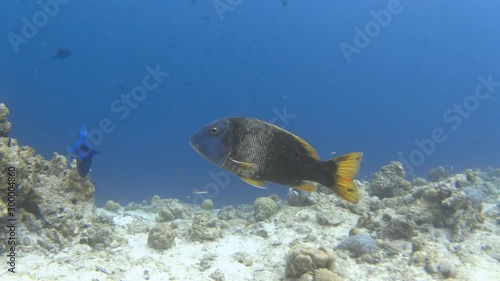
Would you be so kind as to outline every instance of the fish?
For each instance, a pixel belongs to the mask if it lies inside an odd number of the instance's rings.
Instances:
[[[59,59],[64,59],[68,57],[72,54],[72,51],[67,49],[58,49],[56,54],[55,57]]]
[[[322,184],[347,201],[356,204],[359,200],[359,194],[354,179],[359,170],[363,152],[355,152],[336,157],[327,161],[320,161],[316,150],[303,139],[273,124],[257,119],[245,117],[227,117],[210,122],[194,133],[190,139],[190,146],[203,157],[217,166],[238,176],[247,183],[260,188],[265,188],[265,182],[271,182],[287,186],[304,191],[311,192],[316,190],[316,183]]]
[[[206,194],[209,192],[205,190],[193,190],[193,192],[191,193],[196,194]]]
[[[72,151],[76,158],[77,162],[77,168],[78,174],[82,177],[86,177],[90,170],[92,162],[92,157],[99,153],[99,152],[93,149],[91,143],[87,139],[87,128],[83,125],[81,126],[80,135],[81,139],[77,142],[76,142],[72,148]]]
[[[288,0],[281,0],[281,3],[283,7],[287,7],[288,5]]]

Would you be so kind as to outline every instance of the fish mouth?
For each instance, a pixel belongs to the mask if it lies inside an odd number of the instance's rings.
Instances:
[[[190,139],[190,145],[192,148],[193,149],[198,153],[200,153],[199,148],[199,146],[198,145],[194,143],[192,139]]]

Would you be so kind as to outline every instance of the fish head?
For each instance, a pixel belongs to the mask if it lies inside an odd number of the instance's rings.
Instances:
[[[78,159],[88,158],[98,154],[98,152],[92,148],[91,143],[86,140],[81,140],[74,145],[73,150],[74,153]]]
[[[221,167],[228,158],[231,150],[230,127],[230,119],[220,119],[209,123],[204,126],[192,135],[190,140],[190,144],[193,149],[209,161]]]

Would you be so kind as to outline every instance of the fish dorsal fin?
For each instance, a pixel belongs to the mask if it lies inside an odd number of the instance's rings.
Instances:
[[[267,189],[264,185],[264,181],[249,179],[250,178],[245,178],[241,177],[242,180],[251,185],[262,189]]]
[[[303,181],[299,184],[291,187],[293,187],[293,188],[309,192],[312,192],[316,190],[316,186],[313,183],[305,181]]]
[[[318,160],[319,158],[319,157],[315,149],[303,139],[291,133],[276,125],[272,124],[269,125],[271,125],[275,127],[275,128],[293,136],[301,145],[306,151],[307,154],[311,157]]]
[[[292,134],[296,139],[298,141],[299,141],[302,146],[306,151],[309,156],[315,159],[319,159],[319,157],[315,149],[304,140],[301,138],[297,136]]]

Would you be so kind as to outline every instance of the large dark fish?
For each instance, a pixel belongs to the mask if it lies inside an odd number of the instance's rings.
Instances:
[[[260,188],[264,188],[264,182],[273,182],[309,192],[314,191],[317,187],[311,182],[317,182],[327,187],[344,199],[353,203],[358,202],[359,198],[358,190],[353,180],[359,170],[362,153],[356,152],[337,157],[327,161],[320,161],[316,151],[304,140],[277,126],[257,119],[241,117],[231,117],[217,120],[207,124],[193,135],[190,142],[192,148],[208,160],[220,167],[237,175],[246,182]]]
[[[87,135],[87,131],[84,125],[82,125],[80,133],[81,140],[74,144],[72,150],[77,160],[77,170],[80,176],[83,177],[87,176],[90,169],[92,161],[92,157],[99,153],[95,150],[94,150],[89,142],[86,137]]]

